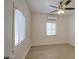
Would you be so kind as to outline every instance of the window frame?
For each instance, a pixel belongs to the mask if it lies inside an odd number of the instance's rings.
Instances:
[[[14,10],[14,33],[15,31],[16,33],[15,29],[16,30],[15,26],[16,26],[15,22],[17,21],[15,19],[16,15],[16,10],[17,10],[23,15],[21,16],[25,18],[24,21],[25,19],[25,27],[24,25],[25,29],[24,27],[25,32],[25,36],[26,36],[26,18],[24,14],[23,13],[23,12],[16,8]],[[23,43],[21,42],[24,42],[26,38],[27,37],[23,37],[25,38],[21,40],[19,36],[18,39],[18,43],[16,45],[16,41],[15,43],[16,39],[15,34],[16,36],[15,32],[14,34],[14,46],[16,47],[21,44]],[[20,34],[19,35],[20,37]]]
[[[46,35],[49,36],[56,36],[56,31],[57,33],[56,28],[56,19],[53,23],[53,21],[50,22],[49,20],[46,24]],[[47,28],[48,24],[47,26],[48,23],[52,23],[50,24],[55,23],[55,34],[51,33],[52,34],[48,34],[48,26]],[[54,31],[49,31],[52,32]]]

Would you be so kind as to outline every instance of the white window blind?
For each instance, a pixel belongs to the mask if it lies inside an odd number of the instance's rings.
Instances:
[[[46,35],[56,35],[56,20],[48,20],[48,22],[46,24]]]
[[[24,16],[19,10],[15,9],[15,46],[22,42],[25,38],[25,17]]]

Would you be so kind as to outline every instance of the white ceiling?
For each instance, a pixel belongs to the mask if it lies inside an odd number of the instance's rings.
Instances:
[[[54,5],[58,6],[58,5],[61,0],[25,0],[28,5],[28,6],[32,12],[44,13],[48,13],[54,10],[56,9],[54,8],[52,8],[48,5]],[[73,0],[72,1],[67,7],[75,7],[75,1]],[[71,11],[73,10],[69,10],[64,12],[66,13],[64,14],[70,14],[75,10]]]

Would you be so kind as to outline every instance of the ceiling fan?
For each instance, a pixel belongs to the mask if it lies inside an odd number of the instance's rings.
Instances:
[[[66,8],[71,2],[71,0],[63,0],[62,2],[61,0],[58,6],[50,5],[50,7],[55,8],[57,9],[55,10],[50,12],[50,13],[57,12],[59,14],[63,14],[64,12],[64,10],[74,10],[76,8]]]

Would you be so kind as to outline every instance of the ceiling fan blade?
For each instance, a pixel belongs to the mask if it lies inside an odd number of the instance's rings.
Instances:
[[[57,8],[59,7],[52,5],[50,5],[50,6],[50,7]]]
[[[65,3],[66,7],[71,1],[71,0],[67,0]]]
[[[51,11],[50,13],[57,12],[59,10],[53,10],[55,11]]]
[[[74,10],[76,8],[63,8],[66,10]]]

